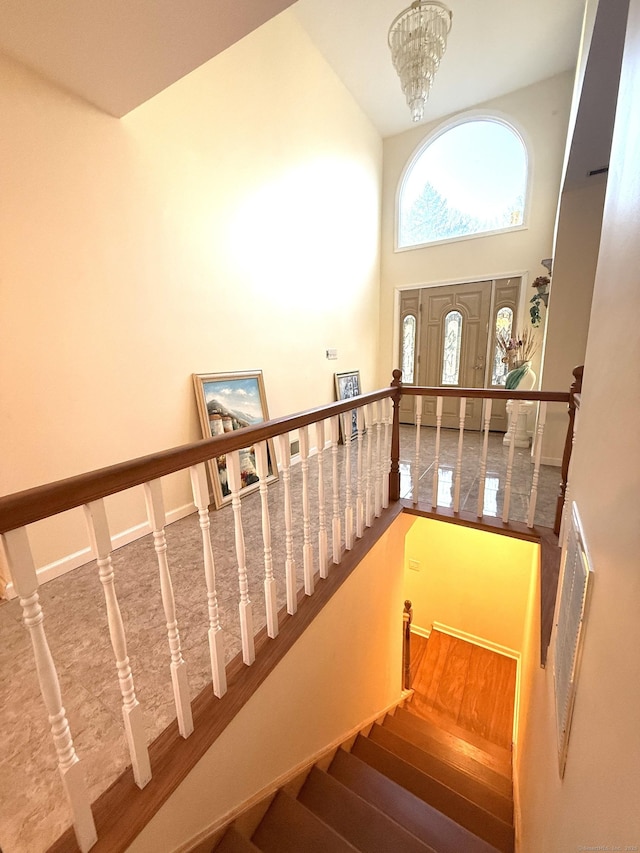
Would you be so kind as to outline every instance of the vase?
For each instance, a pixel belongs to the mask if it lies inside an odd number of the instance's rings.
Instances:
[[[536,383],[536,375],[532,369],[530,360],[522,362],[516,362],[515,366],[507,374],[505,380],[505,388],[508,390],[532,390]]]

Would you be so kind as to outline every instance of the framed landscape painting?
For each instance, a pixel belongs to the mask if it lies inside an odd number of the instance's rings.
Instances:
[[[352,372],[335,373],[336,395],[338,401],[361,395],[360,378],[359,371],[350,371]],[[356,436],[358,432],[357,419],[357,410],[355,409],[349,413],[345,413],[340,417],[341,433],[341,440],[344,441],[346,437],[350,434],[352,438]]]
[[[194,385],[199,415],[203,433],[203,437],[207,438],[236,430],[269,420],[262,371],[215,374],[193,374]],[[222,456],[208,462],[215,505],[217,509],[231,501],[231,493],[228,483],[226,457]],[[258,488],[259,484],[254,448],[250,446],[240,451],[240,464],[242,484],[241,495]],[[268,483],[278,478],[273,444],[271,440],[267,441],[268,472]]]

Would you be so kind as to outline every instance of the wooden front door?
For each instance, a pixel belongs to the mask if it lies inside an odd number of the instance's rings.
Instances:
[[[490,318],[506,306],[511,307],[514,318],[520,282],[519,278],[507,279],[481,281],[403,291],[401,295],[401,354],[404,383],[432,387],[464,387],[468,388],[501,387],[495,380],[495,321]],[[482,429],[483,400],[467,398],[465,428]],[[442,427],[459,428],[459,399],[444,397]],[[422,425],[436,426],[436,397],[423,399]],[[400,409],[400,418],[402,423],[415,423],[415,397],[404,397]],[[498,407],[491,419],[491,429],[506,429],[504,413]],[[412,352],[413,360],[407,355]]]

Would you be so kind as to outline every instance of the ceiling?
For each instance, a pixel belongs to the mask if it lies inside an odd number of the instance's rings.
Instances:
[[[108,113],[120,117],[158,93],[290,5],[290,0],[127,0],[1,0],[0,5],[0,50]],[[450,0],[454,18],[447,51],[442,61],[423,120],[432,120],[557,74],[575,65],[585,0]],[[383,137],[399,133],[413,125],[390,59],[386,38],[389,24],[405,5],[404,0],[300,0],[293,4],[294,14]]]

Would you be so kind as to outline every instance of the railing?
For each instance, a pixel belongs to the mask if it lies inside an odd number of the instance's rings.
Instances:
[[[307,596],[313,595],[317,576],[325,578],[389,504],[401,498],[401,433],[399,407],[402,394],[417,398],[413,503],[419,505],[417,475],[421,449],[420,415],[423,397],[436,397],[436,410],[441,413],[443,397],[459,397],[460,425],[455,473],[453,511],[459,513],[467,398],[478,397],[485,400],[483,442],[478,471],[483,489],[492,399],[528,400],[540,401],[527,525],[534,525],[542,442],[547,402],[569,403],[569,393],[498,391],[469,389],[402,387],[398,370],[391,386],[373,393],[190,444],[12,495],[0,498],[0,525],[12,579],[31,638],[41,692],[47,709],[61,777],[71,808],[78,846],[83,852],[94,846],[96,835],[89,795],[64,708],[58,675],[46,636],[37,574],[26,528],[30,524],[65,511],[84,508],[88,534],[102,584],[121,697],[125,732],[135,783],[142,789],[152,777],[147,741],[116,590],[111,537],[104,498],[128,489],[142,487],[155,548],[162,604],[167,628],[168,657],[179,733],[187,739],[193,730],[187,663],[182,648],[170,567],[171,557],[167,544],[161,478],[181,471],[188,472],[202,540],[202,564],[206,583],[208,643],[213,694],[221,698],[227,690],[223,626],[216,579],[215,533],[219,514],[210,517],[206,463],[225,454],[231,492],[238,595],[238,614],[242,658],[249,667],[255,660],[254,621],[265,624],[269,638],[278,636],[277,584],[283,574],[287,613],[296,613],[298,588],[297,565],[302,564],[302,585]],[[239,452],[249,446],[254,448],[259,489],[265,616],[257,615],[250,600]],[[276,439],[284,526],[283,560],[276,568],[272,545],[267,441]],[[508,524],[515,437],[510,434],[502,520]],[[437,509],[441,423],[436,424],[432,508]],[[291,465],[291,433],[296,431],[300,446],[300,465]],[[356,431],[351,431],[352,418],[342,415],[357,410]],[[345,420],[344,447],[339,445],[341,420]],[[477,517],[483,517],[483,500],[478,496]],[[301,494],[293,498],[294,480]]]

